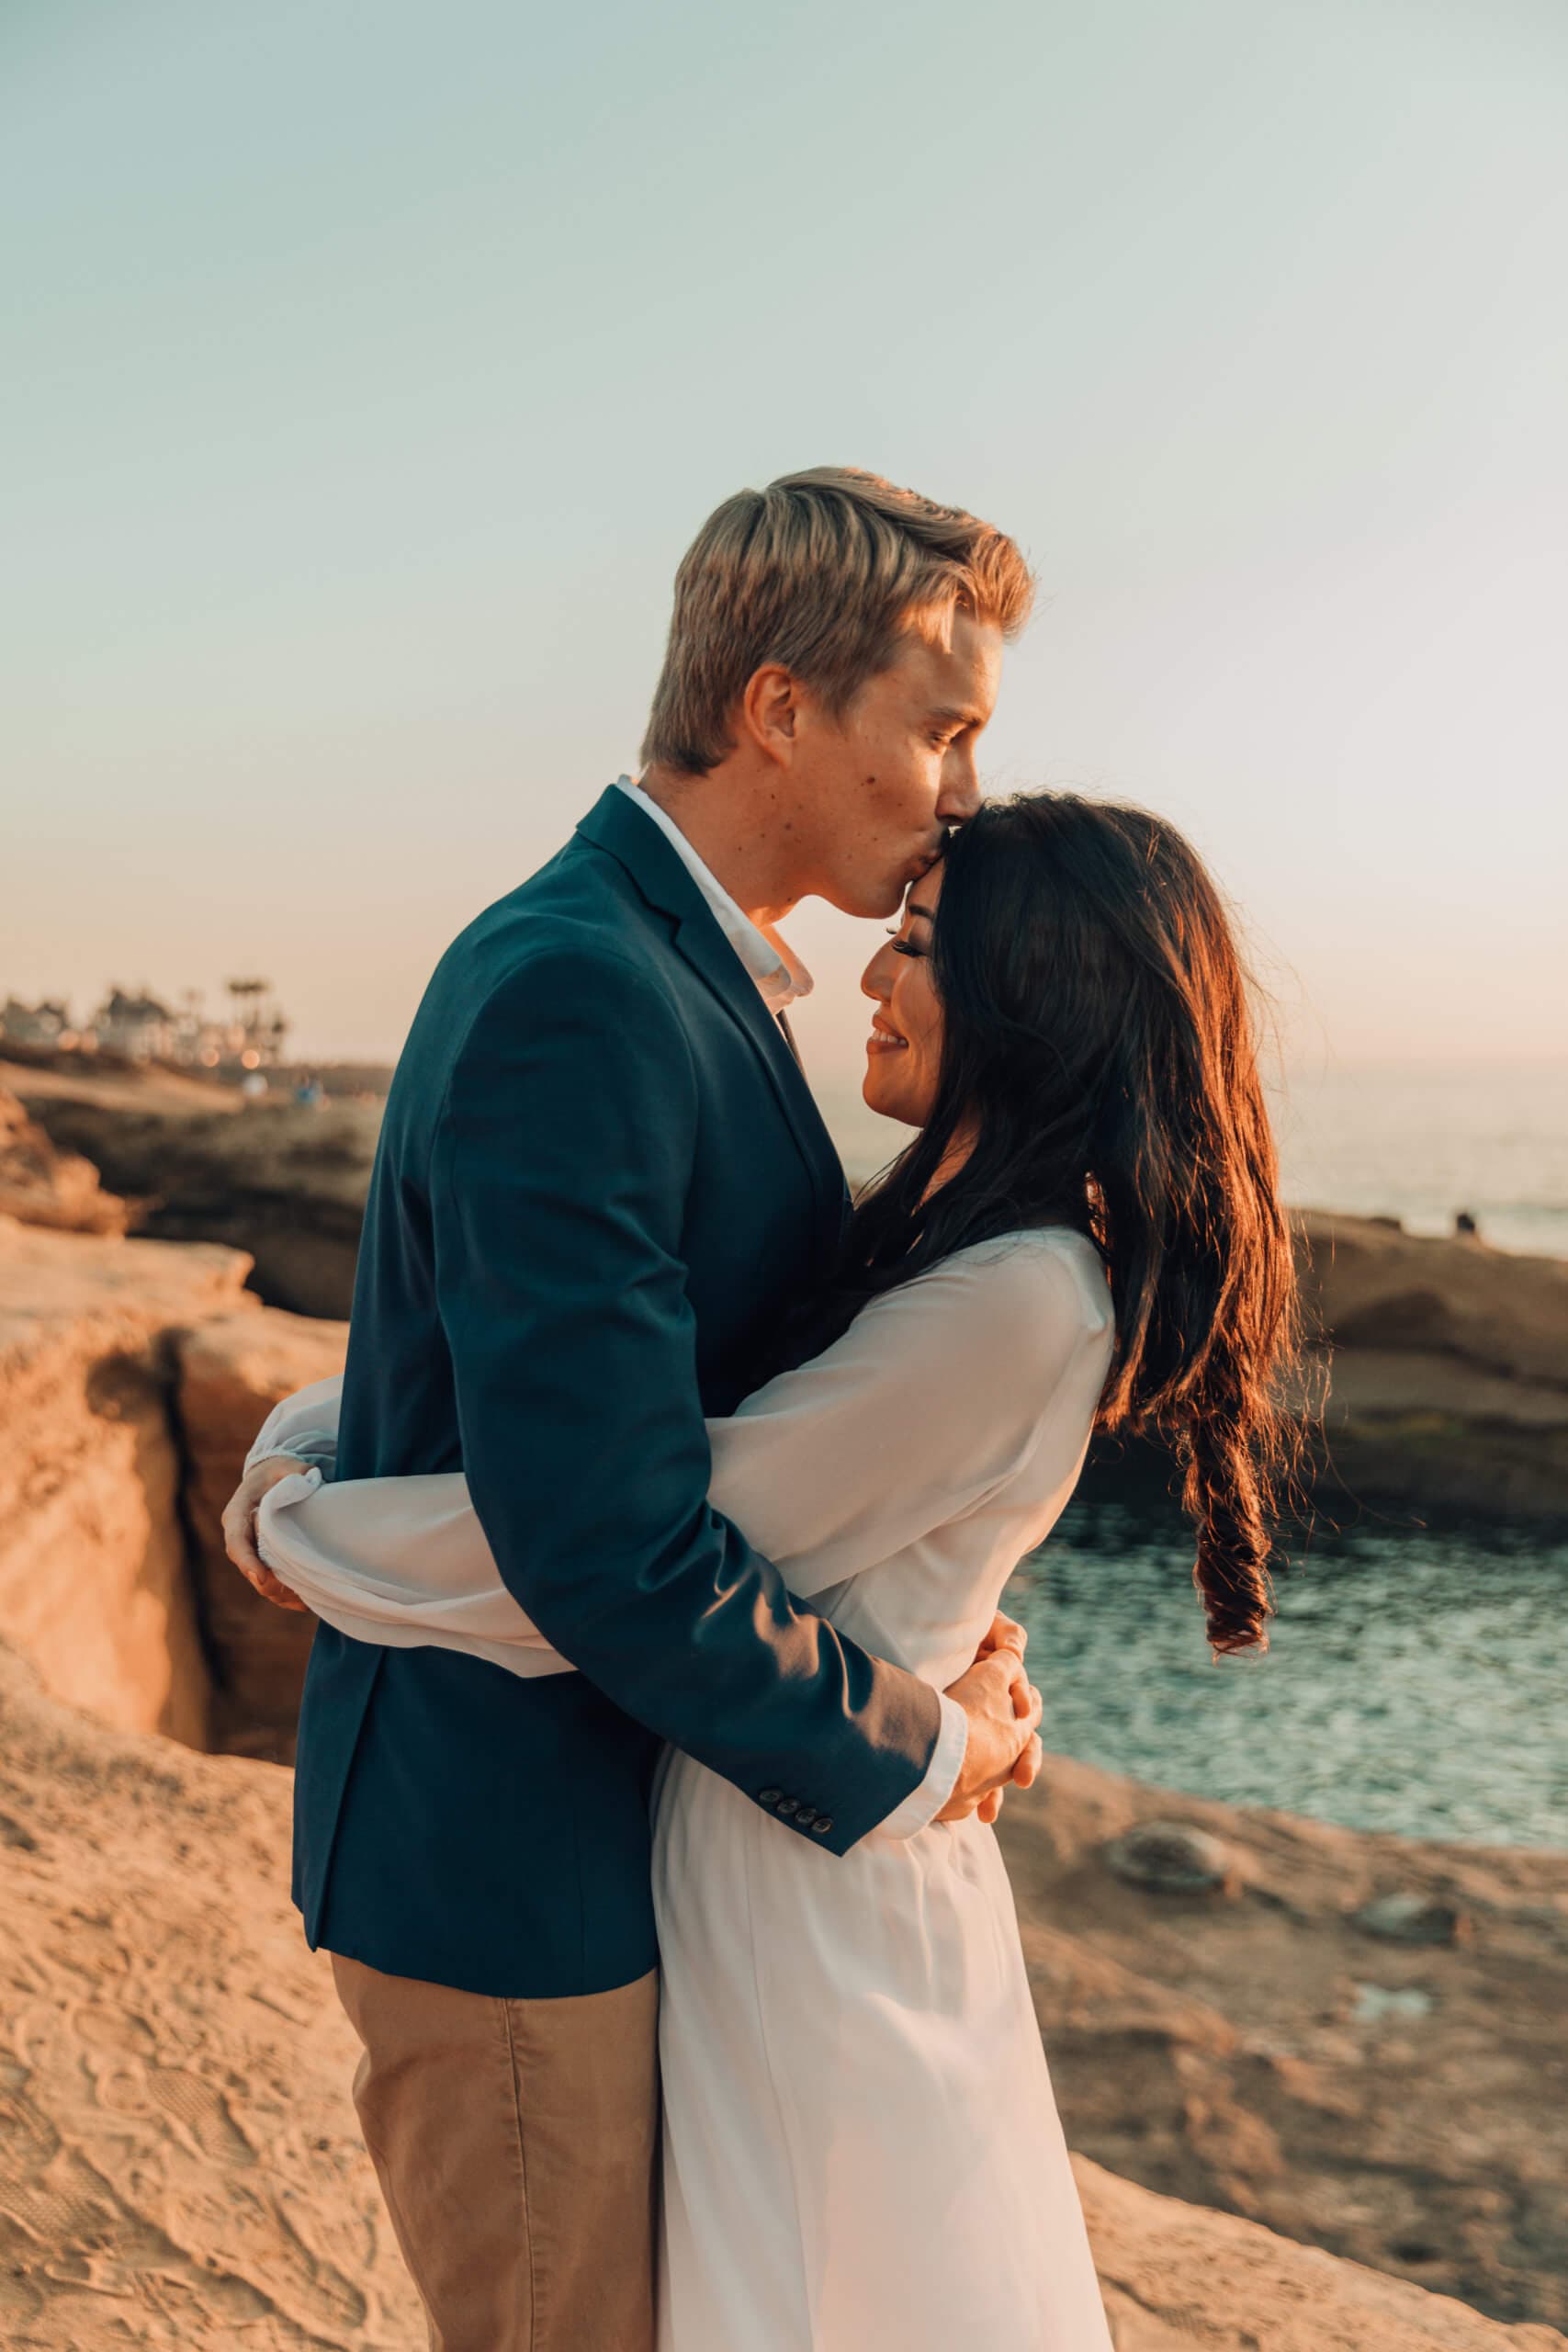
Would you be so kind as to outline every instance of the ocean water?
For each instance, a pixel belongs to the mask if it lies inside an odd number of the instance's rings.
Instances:
[[[1568,1848],[1568,1721],[1562,1702],[1568,1659],[1568,1543],[1525,1527],[1427,1527],[1367,1519],[1341,1534],[1320,1529],[1293,1566],[1277,1572],[1269,1652],[1213,1661],[1191,1579],[1192,1550],[1176,1511],[1152,1513],[1097,1495],[1074,1501],[1043,1550],[1018,1570],[1004,1604],[1030,1629],[1029,1668],[1045,1701],[1043,1736],[1048,1748],[1154,1783],[1236,1804],[1276,1807],[1356,1827],[1447,1839]]]
[[[1292,1072],[1271,1090],[1286,1195],[1294,1204],[1398,1217],[1412,1234],[1450,1232],[1455,1213],[1465,1208],[1477,1217],[1483,1239],[1510,1251],[1568,1258],[1568,1061],[1482,1070],[1382,1069]]]
[[[1294,1204],[1395,1216],[1414,1234],[1445,1234],[1461,1208],[1477,1216],[1483,1239],[1509,1251],[1568,1257],[1568,1060],[1482,1070],[1429,1069],[1292,1069],[1269,1088],[1287,1198]],[[861,1182],[900,1150],[908,1132],[870,1114],[850,1088],[822,1090],[823,1109],[852,1177]]]

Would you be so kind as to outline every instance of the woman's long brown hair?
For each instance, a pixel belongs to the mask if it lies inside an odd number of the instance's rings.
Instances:
[[[1109,1269],[1118,1333],[1099,1426],[1162,1440],[1183,1465],[1183,1503],[1197,1530],[1195,1579],[1215,1653],[1267,1646],[1272,1527],[1294,1448],[1278,1387],[1298,1348],[1296,1280],[1258,1061],[1247,978],[1221,897],[1195,852],[1169,824],[1137,808],[1041,792],[987,804],[949,843],[930,952],[945,1024],[938,1094],[928,1125],[857,1206],[833,1290],[813,1318],[812,1351],[828,1343],[868,1300],[973,1242],[1032,1226],[1065,1222],[1092,1237]],[[956,1174],[931,1190],[954,1139],[973,1133],[973,1146]]]

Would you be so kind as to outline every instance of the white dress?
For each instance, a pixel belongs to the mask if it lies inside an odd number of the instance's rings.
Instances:
[[[759,1803],[682,1754],[668,1754],[656,1799],[654,1886],[660,1941],[665,2143],[660,2352],[1110,2352],[1111,2340],[1031,2001],[1010,1889],[993,1831],[978,1821],[934,1825],[904,1840],[874,1832],[840,1859],[774,1824]],[[1045,1537],[1076,1485],[1111,1356],[1110,1296],[1097,1254],[1083,1238],[1055,1227],[976,1246],[872,1304],[834,1346],[712,1424],[714,1500],[781,1569],[790,1589],[863,1646],[945,1689],[968,1667],[1017,1562]],[[262,1508],[263,1553],[320,1614],[362,1638],[446,1641],[538,1673],[561,1665],[501,1587],[458,1476],[320,1485],[313,1475],[279,1483]],[[324,1383],[277,1408],[251,1455],[332,1442],[337,1385]]]

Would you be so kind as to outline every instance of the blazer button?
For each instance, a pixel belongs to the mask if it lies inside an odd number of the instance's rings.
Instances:
[[[784,1792],[775,1787],[774,1789],[765,1789],[759,1793],[759,1802],[765,1806],[774,1806],[778,1804]]]
[[[797,1825],[804,1827],[811,1826],[818,1817],[815,1808],[808,1806],[800,1806],[795,1816]]]
[[[790,1796],[782,1796],[778,1802],[775,1809],[780,1816],[787,1817],[796,1813],[798,1801]]]
[[[813,1833],[820,1837],[826,1836],[830,1833],[833,1827],[831,1816],[822,1815],[817,1818],[812,1825]]]

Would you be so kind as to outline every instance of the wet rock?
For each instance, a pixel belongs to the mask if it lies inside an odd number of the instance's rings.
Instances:
[[[1384,1987],[1367,1983],[1354,1984],[1355,2003],[1351,2015],[1352,2023],[1380,2022],[1389,2018],[1416,2018],[1430,2015],[1435,2006],[1432,1996],[1421,1987]]]
[[[1235,1860],[1221,1840],[1183,1822],[1168,1819],[1152,1819],[1142,1823],[1105,1846],[1104,1857],[1111,1871],[1130,1883],[1164,1894],[1232,1890],[1235,1883]]]
[[[1352,1913],[1355,1924],[1368,1933],[1388,1940],[1418,1945],[1451,1945],[1469,1930],[1465,1916],[1455,1906],[1428,1894],[1396,1889],[1375,1896]]]

